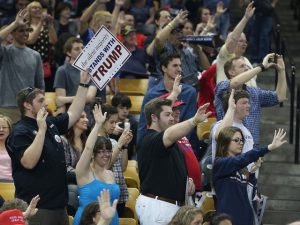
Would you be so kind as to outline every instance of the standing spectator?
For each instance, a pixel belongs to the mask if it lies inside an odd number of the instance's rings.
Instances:
[[[138,129],[137,139],[137,143],[139,142],[146,132],[146,119],[144,111],[145,104],[151,100],[156,97],[162,96],[164,94],[172,92],[176,76],[181,75],[182,70],[181,67],[181,62],[179,54],[164,54],[161,58],[161,63],[162,67],[161,68],[164,74],[163,79],[159,81],[159,83],[152,88],[153,89],[148,90],[144,97],[141,109],[140,118]],[[187,104],[181,107],[181,112],[180,121],[184,121],[191,118],[195,114],[196,110],[196,90],[191,86],[186,84],[182,84],[182,90],[178,98]]]
[[[226,213],[232,217],[233,223],[235,225],[251,225],[255,224],[255,217],[252,204],[249,200],[247,191],[247,187],[249,183],[255,187],[256,183],[255,174],[249,172],[244,169],[247,165],[258,160],[259,158],[272,151],[278,148],[286,142],[284,138],[286,134],[282,129],[274,132],[274,137],[272,143],[265,147],[255,148],[247,152],[241,154],[244,142],[244,137],[242,132],[239,128],[233,127],[227,127],[222,129],[217,139],[217,148],[216,159],[213,168],[213,182],[216,194],[217,201],[216,202],[216,211],[219,213]],[[251,198],[253,198],[255,193],[253,194]]]
[[[249,3],[245,11],[245,13],[243,17],[226,39],[225,43],[221,48],[219,53],[217,57],[217,75],[216,80],[217,84],[223,80],[227,80],[227,78],[224,72],[224,64],[229,60],[235,57],[243,56],[245,53],[247,46],[247,40],[245,35],[243,31],[247,23],[250,19],[254,13],[255,9],[253,6],[253,2]],[[256,87],[256,79],[255,77],[248,82],[247,81],[247,85],[254,87]],[[245,56],[244,59],[246,62],[248,67],[252,69],[252,66],[248,59]]]
[[[20,113],[17,107],[16,96],[19,91],[24,88],[29,86],[41,89],[45,89],[42,67],[42,61],[39,53],[25,46],[28,39],[30,30],[28,24],[24,22],[27,15],[27,10],[22,10],[17,15],[16,20],[0,31],[0,41],[5,40],[8,35],[12,34],[14,40],[12,45],[5,46],[1,44],[0,49],[0,61],[1,65],[0,70],[0,109],[3,115],[10,116],[13,124],[20,119]]]
[[[77,184],[76,182],[75,169],[78,162],[83,151],[85,145],[86,139],[86,132],[88,128],[88,121],[87,114],[83,111],[81,114],[80,118],[76,122],[69,130],[65,137],[63,135],[62,137],[65,147],[65,153],[67,170],[67,174],[68,184]]]
[[[56,72],[53,89],[54,88],[56,93],[56,97],[57,113],[62,113],[66,111],[66,107],[71,104],[76,94],[77,88],[80,82],[80,71],[76,68],[72,66],[73,63],[78,56],[81,52],[83,48],[83,43],[81,39],[74,37],[70,37],[66,42],[64,46],[64,52],[68,58],[68,62],[58,68]]]
[[[276,4],[278,0],[254,0],[254,6],[256,9],[254,14],[249,23],[250,31],[249,35],[250,55],[250,59],[253,64],[257,64],[262,61],[265,55],[269,53],[271,49],[271,34],[273,26],[273,19],[274,9]]]
[[[119,199],[120,193],[120,188],[116,183],[114,175],[112,171],[106,169],[112,159],[112,145],[109,139],[102,136],[98,137],[98,133],[104,124],[106,120],[106,113],[102,114],[101,108],[95,104],[93,112],[95,121],[95,125],[90,134],[87,140],[86,145],[82,154],[76,167],[76,177],[79,188],[79,197],[80,205],[77,211],[75,216],[73,225],[78,225],[80,221],[84,208],[90,203],[97,200],[98,194],[105,189],[110,190],[111,196],[110,200],[112,203],[115,199]],[[111,225],[118,225],[118,214],[115,212]]]
[[[29,22],[31,29],[32,27],[32,32],[29,33],[29,37],[27,41],[28,46],[33,49],[40,53],[43,62],[43,66],[46,89],[44,90],[48,91],[52,91],[53,89],[54,74],[53,55],[53,46],[57,41],[57,36],[56,32],[54,28],[54,20],[52,15],[47,14],[43,13],[43,9],[41,3],[36,1],[33,1],[26,7],[28,11],[29,15]]]
[[[139,174],[141,185],[141,194],[138,198],[136,204],[136,211],[141,225],[148,225],[165,224],[169,223],[179,208],[185,204],[185,194],[191,195],[195,192],[195,187],[192,179],[188,179],[184,155],[175,143],[194,129],[197,124],[202,122],[207,118],[210,113],[205,113],[208,106],[207,104],[200,107],[194,117],[177,124],[173,125],[174,119],[172,116],[172,100],[156,98],[146,104],[145,108],[145,112],[149,128],[137,147],[138,156]]]
[[[90,76],[85,72],[81,72],[81,81],[75,98],[67,113],[61,114],[55,117],[48,116],[46,108],[47,106],[45,102],[44,92],[40,89],[28,88],[23,89],[18,93],[17,98],[22,117],[7,140],[6,145],[9,154],[12,160],[13,172],[13,176],[16,189],[15,196],[29,203],[34,196],[39,195],[41,199],[38,204],[39,209],[36,215],[30,218],[30,223],[48,225],[68,225],[68,218],[66,210],[67,198],[67,182],[65,157],[63,144],[60,135],[67,133],[68,129],[72,127],[79,118],[84,107],[85,103],[85,98],[87,90],[86,86]]]
[[[128,200],[129,195],[125,181],[123,173],[126,170],[128,162],[128,145],[131,141],[133,137],[132,132],[128,129],[124,129],[118,141],[114,139],[110,138],[113,150],[111,159],[107,168],[110,168],[114,173],[115,178],[116,182],[119,186],[121,192],[117,208],[118,213],[121,218],[124,211],[125,205]],[[116,108],[107,104],[102,106],[102,112],[106,114],[106,119],[101,128],[99,132],[99,136],[109,137],[114,131],[116,127],[116,124],[118,120],[118,112]]]
[[[244,119],[243,123],[248,129],[253,136],[254,144],[259,144],[260,136],[260,116],[262,107],[270,107],[278,104],[286,99],[287,84],[285,74],[285,65],[282,56],[277,55],[277,64],[274,63],[275,53],[266,55],[263,61],[259,66],[252,69],[249,69],[243,57],[237,57],[232,59],[225,64],[224,69],[227,76],[229,80],[223,81],[217,84],[215,92],[215,103],[217,116],[217,120],[224,118],[224,113],[222,105],[222,96],[224,92],[230,89],[241,89],[245,90],[249,93],[250,99],[250,106],[251,104],[249,115]],[[265,90],[259,89],[261,88],[250,87],[244,84],[251,79],[259,73],[271,67],[274,66],[278,72],[278,79],[277,86],[275,91]]]
[[[118,134],[112,133],[114,134],[110,135],[113,139],[117,140],[121,137],[121,133],[125,127],[125,123],[129,123],[130,125],[130,130],[132,131],[133,137],[132,141],[128,144],[128,159],[132,159],[132,157],[136,157],[136,143],[137,129],[138,123],[134,117],[134,116],[130,115],[130,110],[132,106],[131,100],[128,96],[120,92],[113,96],[113,97],[111,101],[112,107],[113,105],[116,109],[117,107],[118,115],[118,125],[121,129],[118,132]]]
[[[13,182],[11,160],[7,152],[6,145],[5,147],[5,142],[8,136],[12,131],[12,126],[10,118],[2,115],[1,113],[0,116],[0,181],[6,181]]]
[[[57,11],[57,17],[58,19],[54,21],[54,26],[58,37],[59,39],[61,35],[65,33],[68,33],[74,36],[78,36],[79,32],[79,29],[77,21],[71,19],[71,14],[72,6],[70,3],[66,2],[60,2],[57,6],[56,13]]]

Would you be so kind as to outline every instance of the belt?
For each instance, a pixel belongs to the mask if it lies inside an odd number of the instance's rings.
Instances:
[[[163,197],[153,195],[153,194],[148,193],[146,194],[142,194],[145,196],[155,199],[167,202],[173,204],[178,205],[176,206],[181,206],[186,205],[184,204],[186,203],[175,200]]]

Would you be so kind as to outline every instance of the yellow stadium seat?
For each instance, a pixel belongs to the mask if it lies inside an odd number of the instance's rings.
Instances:
[[[139,168],[138,167],[138,165],[136,160],[128,160],[128,165],[126,166],[131,167]]]
[[[73,225],[73,222],[74,218],[73,217],[69,215],[68,217],[69,221],[69,225]]]
[[[131,218],[119,218],[119,225],[137,225],[137,221],[135,219]]]
[[[127,96],[130,98],[132,105],[131,110],[130,108],[130,113],[135,114],[140,114],[141,108],[143,102],[144,96],[140,96],[131,95]]]
[[[136,188],[128,188],[129,196],[129,198],[127,202],[126,203],[124,212],[123,216],[126,217],[133,218],[137,220],[137,217],[135,209],[136,201],[138,197],[140,194],[139,190]]]
[[[202,207],[200,207],[204,214],[209,211],[215,210],[213,195],[212,196],[211,192],[202,192],[203,196],[204,194],[206,198],[205,199],[202,205],[200,206]]]
[[[118,84],[119,91],[125,94],[130,95],[145,95],[146,91],[147,93],[148,85],[148,79],[138,79],[123,78],[119,79]]]
[[[45,102],[47,103],[48,107],[47,107],[51,114],[54,116],[56,115],[56,109],[57,111],[56,103],[55,98],[56,100],[56,93],[54,92],[45,92]]]
[[[124,172],[125,181],[127,185],[127,187],[131,188],[135,188],[140,189],[140,182],[138,172],[136,167],[128,167],[127,165],[127,168]]]
[[[10,200],[14,199],[15,191],[15,187],[13,182],[0,182],[0,194],[4,199],[5,200]]]
[[[200,123],[197,126],[197,135],[199,140],[202,140],[209,139],[211,128],[212,124],[216,122],[216,118],[212,117],[207,119],[209,121]]]

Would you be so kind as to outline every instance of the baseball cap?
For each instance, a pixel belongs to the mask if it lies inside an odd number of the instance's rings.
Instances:
[[[179,100],[177,99],[173,104],[172,106],[173,108],[181,106],[187,104],[181,100]],[[170,94],[171,93],[167,93],[161,96],[159,97],[163,99],[164,99],[168,97]]]
[[[121,29],[121,35],[124,36],[125,36],[132,32],[136,32],[136,31],[132,26],[128,25],[127,25]]]
[[[21,211],[17,209],[12,209],[14,210],[7,210],[1,213],[0,216],[0,224],[7,225],[25,225],[24,217],[22,212]]]

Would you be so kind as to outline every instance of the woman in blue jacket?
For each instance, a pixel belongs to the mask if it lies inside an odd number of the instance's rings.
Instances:
[[[217,148],[216,159],[213,168],[213,184],[215,189],[217,201],[216,204],[216,211],[222,213],[226,213],[232,217],[233,221],[233,225],[252,225],[256,224],[252,203],[250,203],[247,190],[247,186],[255,187],[256,183],[255,173],[249,173],[247,169],[247,165],[258,160],[261,157],[279,147],[287,141],[284,138],[286,134],[283,129],[275,130],[273,141],[266,147],[255,148],[245,153],[241,154],[244,142],[244,138],[241,130],[236,127],[227,127],[222,129],[217,138]]]

